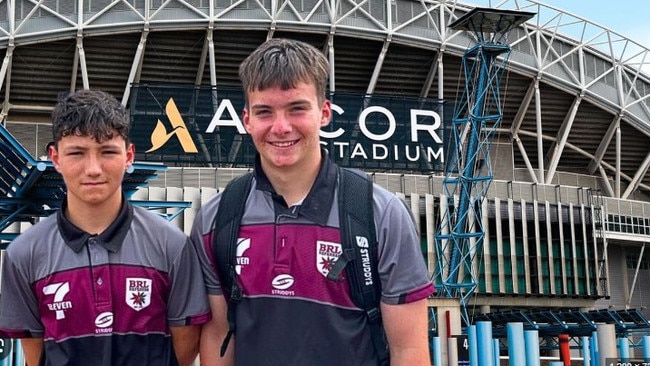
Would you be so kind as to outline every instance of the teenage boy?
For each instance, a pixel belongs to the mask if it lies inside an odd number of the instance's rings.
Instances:
[[[340,252],[341,234],[339,228],[337,193],[339,186],[339,169],[320,146],[319,131],[330,122],[332,108],[325,95],[329,68],[327,60],[321,52],[306,43],[285,39],[272,39],[263,44],[240,65],[239,73],[246,99],[243,122],[258,151],[251,188],[247,195],[237,248],[236,280],[244,296],[237,306],[233,323],[228,321],[229,299],[224,294],[213,257],[214,218],[221,198],[220,194],[203,206],[196,217],[191,235],[203,267],[213,318],[202,330],[200,357],[202,365],[263,365],[267,366],[304,365],[314,366],[339,365],[372,366],[383,365],[374,346],[366,312],[353,304],[347,281],[326,278],[331,263]],[[427,299],[434,291],[419,245],[420,240],[411,213],[397,196],[375,185],[373,196],[374,215],[379,253],[378,268],[381,290],[381,315],[390,353],[390,365],[429,366]],[[222,346],[227,347],[223,357],[219,354]]]
[[[28,365],[139,365],[190,365],[197,356],[201,325],[210,319],[210,311],[196,254],[186,235],[161,217],[142,208],[133,206],[126,200],[121,188],[124,175],[134,161],[135,151],[129,140],[129,115],[123,106],[112,96],[101,91],[81,90],[59,99],[52,113],[53,146],[49,147],[49,156],[64,181],[67,193],[60,210],[39,222],[19,236],[8,246],[2,273],[2,293],[0,299],[0,333],[5,337],[20,338]]]

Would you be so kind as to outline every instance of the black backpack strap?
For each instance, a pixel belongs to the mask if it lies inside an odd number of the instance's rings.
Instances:
[[[347,266],[347,275],[351,291],[352,298],[356,305],[365,310],[367,315],[373,343],[381,364],[388,364],[389,357],[387,343],[382,323],[379,305],[381,294],[381,285],[378,273],[378,248],[375,229],[373,205],[373,183],[364,172],[339,168],[339,193],[338,198],[341,239],[343,251],[327,277],[333,279],[338,279],[342,270],[350,262],[354,262],[353,266]]]
[[[213,225],[213,239],[212,246],[215,265],[224,294],[228,302],[227,318],[229,325],[229,330],[221,346],[221,357],[224,355],[230,340],[236,329],[235,318],[236,305],[242,300],[242,292],[236,281],[236,247],[241,219],[243,215],[253,176],[252,172],[230,181],[222,193]]]

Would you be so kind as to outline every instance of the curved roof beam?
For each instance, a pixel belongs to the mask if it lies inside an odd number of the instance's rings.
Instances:
[[[643,177],[646,173],[650,167],[650,152],[649,152],[637,171],[627,188],[620,198],[625,199],[629,197],[632,192],[637,189]]]
[[[384,62],[388,49],[390,45],[390,39],[384,40],[384,42],[381,50],[377,58],[369,84],[366,91],[367,95],[373,94]]]
[[[551,148],[551,153],[549,163],[548,172],[546,176],[546,184],[551,184],[554,176],[569,135],[579,107],[582,100],[582,94],[581,96],[576,97],[573,102],[569,112],[566,116],[560,128],[559,128],[557,136]]]
[[[144,57],[144,53],[146,48],[147,38],[149,33],[147,29],[144,29],[141,34],[141,37],[136,50],[130,70],[127,82],[124,90],[123,97],[121,102],[123,105],[127,105],[130,95],[131,85],[139,81]]]
[[[4,121],[10,107],[9,100],[10,102],[11,70],[13,59],[14,44],[10,44],[6,51],[5,57],[4,57],[2,65],[0,68],[0,90],[5,83],[6,85],[5,90],[4,101],[0,115],[0,121]]]
[[[621,115],[616,115],[613,119],[601,141],[595,153],[592,162],[588,165],[588,170],[592,175],[598,168],[598,166],[602,160],[609,145],[615,133],[620,126],[621,119]]]

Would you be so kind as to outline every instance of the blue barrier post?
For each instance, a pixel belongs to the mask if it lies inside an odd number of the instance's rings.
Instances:
[[[489,321],[480,321],[476,323],[477,334],[478,356],[478,366],[495,366],[493,362],[492,331],[492,323]]]
[[[536,330],[525,330],[524,333],[525,346],[526,358],[526,366],[540,366],[539,340],[538,331]]]
[[[619,357],[617,358],[622,359],[629,359],[630,357],[630,349],[629,342],[627,338],[622,337],[618,339]]]
[[[582,338],[581,336],[582,344],[582,348],[583,366],[591,366],[591,358],[590,345],[590,341],[589,337],[585,336],[583,336]]]
[[[500,348],[499,341],[498,339],[494,339],[492,340],[493,358],[493,364],[496,366],[500,366]]]
[[[523,323],[519,322],[512,323],[507,323],[507,329],[508,347],[509,365],[512,366],[526,366],[524,336]]]
[[[433,337],[432,340],[432,346],[433,362],[433,366],[442,366],[442,356],[441,341],[440,337]]]
[[[476,325],[471,325],[467,327],[467,332],[469,347],[469,356],[470,366],[478,366],[478,349],[477,342]]]
[[[643,336],[642,341],[642,349],[643,359],[646,361],[650,360],[650,336],[645,335],[647,336]]]
[[[598,344],[598,335],[596,331],[592,331],[592,336],[590,339],[590,347],[592,366],[599,366]]]
[[[23,349],[20,340],[16,339],[14,341],[14,354],[15,364],[13,364],[17,366],[21,366],[25,365],[25,362]]]

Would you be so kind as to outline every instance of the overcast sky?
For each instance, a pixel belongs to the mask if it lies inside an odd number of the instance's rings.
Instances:
[[[560,9],[586,19],[592,22],[610,29],[638,43],[650,48],[650,0],[623,0],[619,1],[605,0],[539,0],[538,2]],[[503,0],[461,0],[459,1],[484,7],[495,6],[503,2]],[[507,2],[504,9],[514,9],[514,2]],[[520,6],[526,2],[519,2]]]

